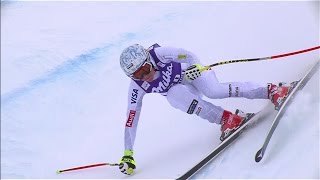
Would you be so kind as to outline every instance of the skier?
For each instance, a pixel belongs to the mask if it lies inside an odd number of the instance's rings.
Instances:
[[[166,97],[171,106],[189,114],[194,114],[213,123],[220,124],[222,134],[220,139],[225,138],[242,125],[245,117],[231,112],[202,99],[203,95],[212,99],[218,99],[232,97],[242,97],[252,99],[270,99],[275,106],[277,107],[283,98],[288,94],[289,86],[269,83],[265,86],[260,86],[250,82],[239,82],[219,83],[214,71],[205,71],[201,72],[202,65],[197,57],[191,52],[181,48],[165,47],[160,47],[157,43],[146,49],[137,43],[124,49],[120,56],[120,65],[125,74],[132,79],[128,93],[128,97],[127,120],[125,126],[125,147],[124,154],[120,162],[119,168],[121,172],[128,175],[132,174],[136,167],[135,161],[133,157],[133,147],[142,104],[143,95],[150,93],[160,93]]]

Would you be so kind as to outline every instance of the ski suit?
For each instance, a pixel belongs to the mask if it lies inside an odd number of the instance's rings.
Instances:
[[[203,95],[212,99],[219,99],[231,97],[242,97],[252,99],[268,99],[268,93],[267,86],[262,86],[248,82],[239,82],[219,83],[213,70],[202,72],[200,77],[190,82],[184,79],[184,70],[193,64],[201,64],[197,57],[191,52],[181,48],[165,47],[161,47],[157,44],[155,44],[148,49],[151,56],[151,60],[155,66],[156,72],[155,78],[152,82],[132,80],[129,87],[128,94],[127,120],[125,126],[125,149],[133,149],[140,114],[144,95],[150,93],[160,93],[167,98],[168,102],[175,108],[179,109],[189,114],[195,114],[200,117],[207,120],[212,123],[221,124],[221,120],[224,109],[202,99]]]

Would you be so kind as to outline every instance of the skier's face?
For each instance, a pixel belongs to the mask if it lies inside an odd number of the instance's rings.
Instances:
[[[142,81],[145,81],[150,82],[154,80],[155,71],[154,68],[151,68],[151,69],[150,73],[146,74],[143,78]]]
[[[131,78],[135,80],[137,80],[148,81],[148,82],[152,81],[155,73],[155,71],[152,64],[150,62],[146,61],[137,71],[132,74]]]

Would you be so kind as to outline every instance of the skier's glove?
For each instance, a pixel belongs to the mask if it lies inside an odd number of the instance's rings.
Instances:
[[[124,153],[124,155],[120,161],[119,166],[120,171],[125,174],[130,175],[132,174],[136,167],[134,158],[133,157],[133,150],[125,150]]]
[[[204,67],[200,64],[194,64],[190,66],[185,70],[185,76],[184,74],[186,80],[192,81],[199,77],[200,75],[201,77],[201,72],[205,71],[204,70]]]

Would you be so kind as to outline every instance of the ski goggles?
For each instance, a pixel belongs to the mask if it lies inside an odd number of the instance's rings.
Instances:
[[[145,77],[144,76],[148,75],[151,71],[153,67],[152,63],[148,61],[146,61],[140,68],[133,73],[130,77],[135,80],[141,80]]]

